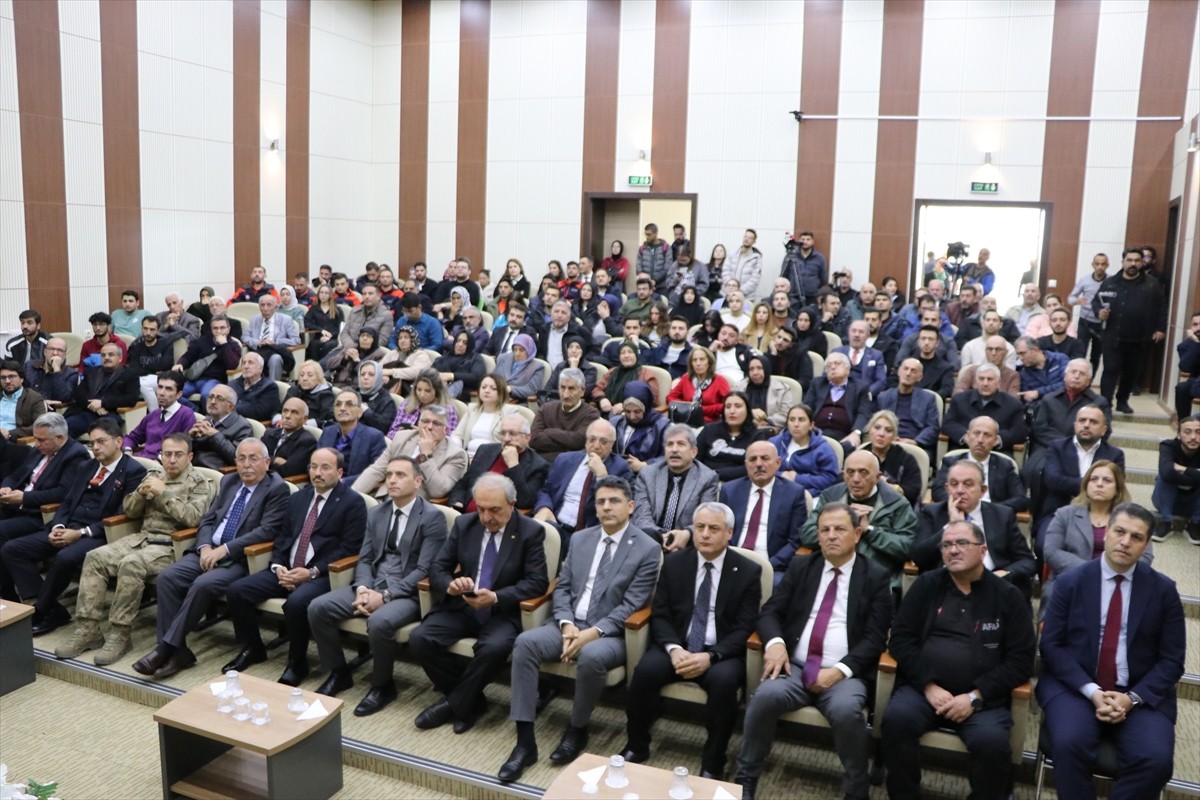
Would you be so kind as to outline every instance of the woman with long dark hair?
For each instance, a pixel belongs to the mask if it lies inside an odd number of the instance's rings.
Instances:
[[[612,279],[612,285],[623,288],[630,264],[624,253],[624,243],[619,240],[613,240],[610,246],[610,254],[601,262],[601,268],[607,271]]]
[[[316,289],[316,299],[304,316],[304,328],[311,333],[311,339],[306,348],[306,359],[314,361],[319,361],[338,347],[338,336],[342,323],[342,319],[333,298],[332,288],[324,284]]]
[[[769,439],[769,431],[757,427],[751,415],[749,399],[744,391],[732,391],[725,397],[720,418],[704,426],[699,435],[697,444],[700,461],[716,472],[722,481],[731,481],[746,476],[745,451],[752,442]]]

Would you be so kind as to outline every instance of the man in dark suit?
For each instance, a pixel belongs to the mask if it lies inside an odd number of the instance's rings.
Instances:
[[[1176,686],[1184,671],[1185,621],[1179,593],[1173,581],[1138,560],[1148,547],[1154,523],[1153,513],[1133,503],[1115,507],[1107,525],[1103,556],[1068,571],[1055,581],[1041,639],[1041,669],[1036,689],[1037,702],[1045,711],[1045,723],[1053,756],[1056,787],[1061,797],[1094,798],[1093,770],[1099,738],[1104,735],[1116,741],[1119,767],[1111,797],[1157,797],[1172,775],[1177,711]]]
[[[614,454],[615,428],[606,420],[597,420],[588,426],[585,450],[562,454],[553,464],[544,485],[538,493],[533,515],[534,519],[549,522],[557,527],[562,538],[560,558],[565,557],[572,533],[577,530],[598,525],[598,519],[594,505],[594,483],[609,474],[629,479],[633,474],[624,459]]]
[[[655,590],[650,627],[651,643],[630,679],[627,704],[627,741],[622,753],[627,762],[640,763],[650,757],[650,730],[660,713],[662,687],[683,680],[695,682],[706,692],[706,739],[701,758],[701,777],[720,777],[724,771],[728,746],[738,715],[738,690],[744,685],[746,644],[761,605],[761,566],[729,546],[734,530],[732,509],[720,503],[703,503],[693,515],[694,526],[693,547],[667,555]]]
[[[217,496],[200,522],[194,546],[179,560],[160,573],[157,582],[158,607],[155,649],[132,665],[140,675],[162,679],[195,665],[197,658],[186,646],[186,638],[231,583],[249,574],[244,551],[247,546],[272,540],[280,534],[286,513],[289,491],[282,478],[269,472],[269,460],[265,446],[257,439],[248,439],[237,445],[237,472],[223,477]]]
[[[990,502],[1007,506],[1014,512],[1026,511],[1029,507],[1029,498],[1013,459],[993,452],[1000,438],[998,425],[992,417],[980,416],[972,420],[967,431],[968,452],[953,456],[947,455],[930,485],[932,498],[936,503],[947,500],[945,484],[949,468],[960,460],[973,461],[986,471],[986,487],[984,498]]]
[[[608,671],[626,663],[625,622],[629,615],[650,603],[661,562],[661,547],[650,535],[629,522],[634,508],[633,491],[624,478],[609,476],[597,481],[594,500],[601,525],[576,532],[574,545],[564,561],[553,596],[552,618],[537,628],[523,632],[517,637],[512,656],[510,719],[516,724],[517,744],[497,774],[503,784],[519,779],[525,767],[537,761],[537,745],[534,730],[541,662],[551,660],[577,664],[573,709],[568,727],[549,760],[560,765],[571,763],[587,748],[589,719],[605,686]]]
[[[510,303],[507,308],[506,315],[507,325],[496,326],[483,352],[497,358],[501,353],[511,352],[511,344],[516,335],[523,333],[531,334],[531,327],[526,325],[526,318],[529,310],[525,305],[517,303]]]
[[[888,369],[882,352],[866,345],[869,332],[868,324],[860,319],[850,323],[848,331],[848,344],[833,348],[832,352],[845,354],[850,362],[850,377],[867,386],[872,397],[877,397],[885,389],[888,378]]]
[[[1094,404],[1103,410],[1107,424],[1111,425],[1112,409],[1108,401],[1101,395],[1091,390],[1093,372],[1090,363],[1085,359],[1074,359],[1068,363],[1063,375],[1064,388],[1046,394],[1034,408],[1031,426],[1029,451],[1026,460],[1026,469],[1045,456],[1038,454],[1062,438],[1072,436],[1075,415],[1081,408]],[[1025,482],[1030,483],[1027,473]]]
[[[923,368],[919,359],[909,357],[901,363],[896,371],[897,385],[883,391],[875,396],[875,410],[887,410],[895,413],[899,422],[898,441],[917,445],[930,454],[931,461],[935,461],[941,423],[938,402],[934,395],[917,387],[923,376]]]
[[[520,602],[544,595],[549,585],[545,548],[545,529],[541,523],[515,512],[516,489],[510,479],[487,472],[473,486],[473,497],[478,510],[458,517],[428,576],[437,605],[410,637],[410,651],[443,698],[420,713],[415,720],[417,728],[428,729],[453,721],[456,733],[469,730],[486,707],[483,690],[505,666],[521,627]],[[448,648],[464,637],[477,638],[473,656],[466,664]]]
[[[188,432],[192,440],[195,463],[199,466],[218,470],[235,465],[237,446],[241,441],[252,436],[253,431],[250,423],[236,411],[237,395],[229,386],[221,385],[212,388],[205,402],[207,415],[199,419]]]
[[[312,454],[317,446],[317,439],[303,429],[304,424],[309,412],[307,404],[297,397],[287,399],[283,405],[279,427],[268,428],[261,439],[267,449],[271,471],[286,478],[298,475],[305,475]]]
[[[500,423],[500,443],[488,443],[480,446],[463,478],[454,486],[448,498],[448,505],[464,513],[475,511],[471,490],[478,478],[486,473],[497,473],[509,478],[517,488],[516,504],[518,508],[531,509],[536,502],[539,488],[545,484],[550,468],[550,464],[529,448],[531,423],[525,417],[514,413],[505,416]]]
[[[101,348],[102,366],[85,368],[83,378],[75,387],[72,397],[72,405],[65,413],[71,438],[77,438],[89,430],[89,426],[101,417],[108,416],[117,421],[119,431],[124,423],[116,413],[118,408],[133,406],[140,400],[140,384],[136,372],[130,367],[122,366],[123,352],[115,343],[110,342]]]
[[[269,569],[241,578],[229,586],[227,597],[236,637],[243,650],[221,670],[239,670],[267,659],[258,624],[256,605],[270,598],[287,598],[283,610],[289,641],[288,663],[277,682],[296,687],[308,674],[307,652],[310,635],[308,612],[311,602],[330,590],[329,567],[332,562],[359,553],[366,528],[366,508],[364,499],[341,482],[345,461],[337,450],[319,447],[313,454],[309,467],[310,484],[297,492],[288,501],[287,516],[282,530],[275,540]]]
[[[361,397],[355,391],[343,390],[337,394],[334,404],[335,423],[327,426],[323,430],[318,444],[319,448],[332,448],[342,454],[345,465],[343,484],[352,485],[359,475],[375,462],[383,453],[387,445],[384,435],[378,430],[368,425],[360,424],[363,409]]]
[[[962,520],[970,522],[983,529],[987,546],[983,565],[996,576],[1005,578],[1021,589],[1026,598],[1030,597],[1032,579],[1036,571],[1036,563],[1023,535],[1016,524],[1015,513],[1011,508],[997,503],[983,502],[987,479],[982,467],[972,459],[961,459],[949,467],[944,487],[948,499],[920,507],[918,533],[910,551],[910,557],[923,572],[940,566],[941,533],[948,524]]]
[[[1074,422],[1074,436],[1060,440],[1047,450],[1041,477],[1034,495],[1035,521],[1039,544],[1055,508],[1068,504],[1080,491],[1082,477],[1090,465],[1098,460],[1110,460],[1125,470],[1125,455],[1122,450],[1104,441],[1108,429],[1102,409],[1097,406],[1088,406],[1077,410]]]
[[[842,442],[844,449],[848,451],[858,447],[861,442],[861,432],[866,426],[873,407],[869,391],[867,386],[850,378],[850,360],[842,353],[831,353],[826,360],[824,375],[813,378],[803,401],[813,412],[813,423],[832,441]]]
[[[368,716],[383,708],[398,696],[392,675],[398,646],[394,636],[400,628],[420,618],[417,584],[428,575],[432,562],[446,538],[447,527],[444,515],[437,507],[418,496],[417,489],[423,477],[411,456],[395,456],[388,464],[385,481],[390,502],[380,504],[368,512],[366,529],[352,584],[318,597],[308,608],[308,618],[322,664],[330,673],[317,692],[331,697],[353,686],[352,672],[345,659],[337,625],[353,616],[364,616],[374,661],[370,690],[355,709],[356,716]]]
[[[280,397],[277,384],[273,379],[263,377],[264,363],[263,358],[258,352],[246,351],[242,356],[240,363],[242,374],[230,381],[229,385],[237,395],[236,411],[244,417],[268,423],[280,409]]]
[[[782,462],[775,446],[769,440],[752,443],[747,449],[745,457],[747,477],[723,484],[720,493],[721,503],[732,509],[734,516],[733,544],[739,548],[754,550],[771,562],[778,583],[799,546],[801,529],[807,518],[804,489],[793,481],[775,478]]]
[[[817,522],[820,552],[794,559],[758,618],[757,631],[764,644],[762,682],[747,703],[742,746],[737,761],[737,782],[743,786],[743,797],[752,799],[774,736],[775,722],[782,713],[814,705],[829,722],[834,732],[835,748],[845,771],[841,785],[847,798],[867,798],[869,789],[868,764],[870,742],[865,713],[869,684],[885,644],[894,609],[889,575],[881,566],[855,553],[866,523],[850,505],[829,502],[820,510]]]
[[[88,553],[106,544],[103,519],[120,512],[125,495],[135,490],[147,473],[145,468],[121,452],[121,431],[115,419],[105,416],[94,421],[88,430],[94,459],[73,470],[70,484],[49,526],[42,532],[11,540],[0,549],[0,560],[12,579],[17,596],[27,603],[36,598],[32,627],[35,635],[47,633],[68,622],[71,614],[58,601],[58,597],[79,572]],[[51,561],[43,581],[39,567],[41,561]]]
[[[955,394],[948,405],[941,429],[948,436],[950,449],[955,449],[961,445],[967,445],[966,435],[968,426],[973,419],[984,414],[996,420],[1002,437],[997,449],[1011,456],[1015,444],[1024,443],[1028,433],[1024,407],[1020,400],[1000,390],[1000,370],[990,363],[977,367],[974,389]]]
[[[638,473],[634,483],[635,508],[633,514],[633,524],[654,537],[669,553],[686,547],[691,539],[691,521],[695,510],[701,503],[717,501],[720,480],[713,470],[695,459],[698,453],[696,430],[682,424],[672,424],[664,432],[664,460],[658,463],[645,465]]]
[[[34,447],[25,457],[0,483],[0,546],[10,540],[39,531],[44,527],[40,506],[44,504],[61,503],[72,481],[74,472],[89,461],[88,452],[83,446],[69,437],[67,424],[62,415],[53,412],[37,417],[33,427]],[[3,596],[15,600],[15,595],[11,594],[11,584],[6,582]]]

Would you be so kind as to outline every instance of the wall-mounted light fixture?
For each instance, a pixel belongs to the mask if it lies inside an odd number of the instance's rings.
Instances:
[[[1194,153],[1200,150],[1200,133],[1193,131],[1190,135],[1187,150],[1190,153]]]
[[[269,145],[269,149],[271,152],[278,153],[280,150],[279,139],[272,139]]]

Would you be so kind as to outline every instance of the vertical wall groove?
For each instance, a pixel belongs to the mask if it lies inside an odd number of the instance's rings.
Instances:
[[[430,0],[405,0],[402,7],[401,90],[399,176],[399,270],[405,277],[414,261],[425,259],[428,160],[430,27]]]
[[[460,10],[459,86],[455,254],[468,257],[476,274],[483,266],[485,234],[487,186],[487,147],[490,17],[489,0],[462,0]]]
[[[879,121],[876,148],[876,162],[869,278],[876,283],[886,275],[908,274],[903,267],[909,261],[914,203],[913,199],[918,121]],[[924,10],[924,0],[893,0],[884,4],[879,103],[879,114],[884,115],[915,115],[919,113]]]
[[[252,268],[259,263],[261,255],[261,139],[260,130],[261,12],[259,0],[236,0],[233,6],[233,128],[234,282],[248,282]],[[277,282],[284,276],[274,275]]]
[[[688,81],[691,23],[691,3],[687,0],[657,0],[655,22],[654,80],[651,159],[653,179],[652,192],[684,192],[687,144]]]
[[[70,330],[70,294],[64,290],[69,284],[61,67],[58,3],[39,0],[13,0],[14,24],[27,260],[27,273],[30,307],[40,311],[46,330]]]
[[[798,127],[796,194],[794,231],[813,230],[819,250],[827,250],[831,237],[837,131],[837,120],[805,120]],[[842,0],[808,0],[804,6],[803,44],[800,107],[806,114],[837,114],[840,73],[840,58],[842,43]]]
[[[309,271],[309,143],[310,73],[310,6],[307,0],[288,0],[287,8],[286,65],[286,101],[285,126],[287,142],[285,181],[286,247],[286,275]],[[259,74],[256,68],[254,78],[257,86]],[[257,177],[259,167],[256,161],[254,168]],[[256,100],[255,111],[257,123],[258,105]]]

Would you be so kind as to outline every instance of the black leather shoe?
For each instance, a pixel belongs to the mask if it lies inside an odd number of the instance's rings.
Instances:
[[[154,672],[153,677],[163,679],[171,676],[185,669],[195,666],[197,662],[196,656],[188,649],[182,648],[174,653]]]
[[[455,717],[447,700],[443,699],[423,710],[415,719],[415,724],[418,729],[426,730],[436,728],[449,722]]]
[[[534,764],[538,759],[538,752],[536,748],[529,748],[518,744],[510,754],[508,760],[503,764],[498,773],[498,779],[503,783],[510,783],[518,780],[522,775],[525,768]]]
[[[221,668],[222,673],[232,670],[244,671],[247,667],[267,661],[267,655],[264,648],[244,648],[236,657]]]
[[[361,717],[371,715],[381,710],[397,698],[397,691],[393,682],[381,687],[372,687],[354,709],[354,714]]]
[[[555,764],[567,764],[572,762],[583,752],[587,745],[588,737],[586,729],[579,729],[570,726],[563,736],[560,742],[550,756],[550,761]]]
[[[344,667],[332,670],[326,680],[317,688],[316,693],[331,697],[336,697],[338,693],[347,690],[353,686],[353,678],[351,672],[348,668]]]
[[[634,749],[627,744],[620,754],[625,762],[638,764],[643,763],[649,758],[649,751],[639,751]]]
[[[284,671],[277,680],[279,683],[293,687],[297,687],[308,675],[310,670],[307,662],[289,662]]]
[[[1116,411],[1123,414],[1133,414],[1134,410],[1129,406],[1128,401],[1123,403],[1118,403],[1115,408]]]
[[[717,780],[719,781],[723,779],[723,772],[717,772],[701,769],[699,773],[699,777],[707,779]]]
[[[65,609],[56,604],[52,609],[31,625],[32,636],[40,636],[51,632],[71,621],[71,616]]]
[[[158,669],[162,667],[167,660],[167,658],[161,655],[157,649],[133,663],[132,667],[134,671],[144,676],[153,676]]]
[[[742,796],[743,800],[754,800],[757,783],[758,778],[740,778],[735,782],[743,787],[743,791]]]
[[[489,704],[484,697],[469,714],[465,717],[455,719],[453,725],[453,730],[455,734],[462,734],[470,730],[476,723],[481,716],[486,713]]]

